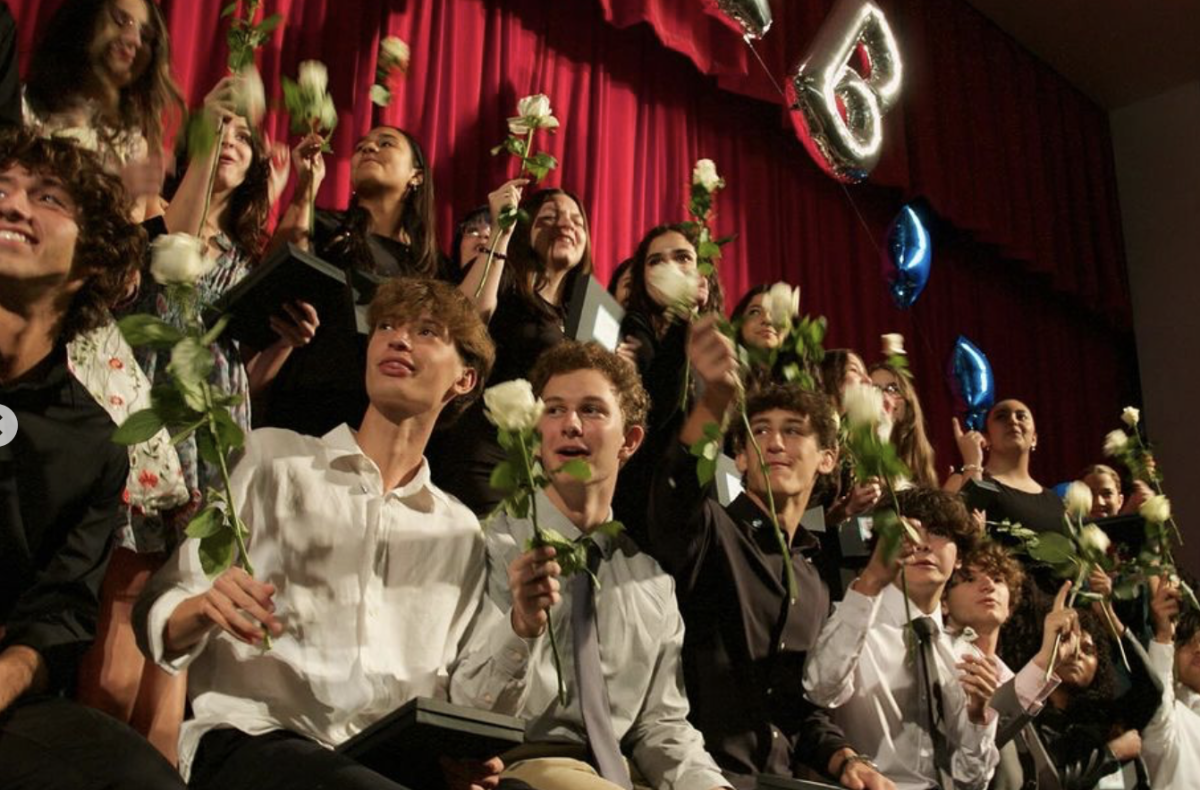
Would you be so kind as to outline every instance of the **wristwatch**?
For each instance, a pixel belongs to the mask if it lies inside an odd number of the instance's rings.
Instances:
[[[846,758],[840,766],[837,778],[838,782],[840,783],[848,767],[854,763],[861,763],[865,764],[877,772],[881,772],[870,756],[860,753],[856,753]]]

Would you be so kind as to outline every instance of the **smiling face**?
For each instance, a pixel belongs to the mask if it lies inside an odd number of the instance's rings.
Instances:
[[[601,371],[594,369],[581,369],[550,376],[540,393],[545,408],[538,426],[542,437],[541,456],[543,465],[551,475],[555,486],[581,484],[577,479],[564,472],[555,472],[570,462],[578,459],[586,462],[592,471],[585,485],[614,484],[619,469],[637,449],[644,435],[644,430],[638,426],[625,427],[619,396],[614,385]]]
[[[958,627],[970,627],[980,634],[995,631],[1008,620],[1011,612],[1011,592],[1005,578],[976,565],[970,565],[959,570],[955,575],[955,583],[947,590],[946,600],[947,612]]]
[[[412,148],[404,134],[394,128],[382,126],[373,129],[357,143],[351,158],[351,182],[355,191],[364,194],[394,191],[403,192],[422,183],[425,175],[415,162]]]
[[[1093,496],[1093,504],[1089,517],[1094,518],[1103,518],[1118,515],[1124,502],[1124,498],[1119,481],[1109,474],[1101,472],[1094,472],[1084,477],[1083,482],[1091,489]]]
[[[0,172],[0,281],[27,284],[39,282],[52,286],[65,285],[69,293],[78,290],[85,278],[75,265],[75,249],[79,234],[75,203],[65,185],[55,177],[31,171],[15,163]]]
[[[771,322],[763,303],[766,293],[759,293],[751,298],[742,316],[741,338],[743,343],[750,347],[767,350],[778,348],[782,341],[780,334]]]
[[[218,166],[214,188],[217,193],[234,189],[242,184],[254,158],[254,153],[252,132],[246,120],[240,116],[225,124],[222,138]]]
[[[451,400],[472,390],[476,380],[476,372],[464,364],[446,326],[430,313],[425,313],[414,319],[382,317],[375,325],[367,350],[366,388],[372,407],[394,421],[430,412],[438,413]]]
[[[96,28],[89,50],[94,69],[101,80],[119,90],[133,83],[144,73],[151,59],[151,51],[157,37],[157,31],[145,0],[108,0],[97,19]]]
[[[1021,454],[1029,452],[1036,446],[1037,436],[1034,420],[1030,409],[1023,403],[1013,398],[996,404],[988,414],[986,424],[986,435],[987,445],[990,451],[1011,454]]]
[[[532,219],[530,243],[536,255],[548,268],[556,270],[567,270],[579,264],[583,259],[587,247],[588,231],[583,213],[577,203],[570,196],[563,193],[555,193],[546,199],[538,208]]]
[[[776,408],[754,414],[750,419],[751,431],[762,452],[769,471],[769,478],[763,474],[754,450],[749,446],[740,451],[736,459],[739,470],[745,473],[747,488],[765,502],[768,487],[777,501],[810,493],[818,474],[829,474],[833,470],[836,460],[834,450],[821,448],[806,415]]]

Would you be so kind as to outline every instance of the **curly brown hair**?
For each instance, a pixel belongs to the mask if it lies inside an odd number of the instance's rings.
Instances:
[[[970,553],[961,556],[961,566],[953,572],[945,588],[945,594],[960,583],[971,580],[976,572],[981,572],[997,581],[1003,582],[1009,590],[1009,609],[1011,613],[1020,605],[1025,575],[1021,565],[1009,552],[1005,547],[987,538],[982,538]]]
[[[495,360],[495,347],[473,303],[454,286],[438,280],[418,278],[395,278],[380,286],[368,308],[368,318],[372,333],[382,320],[388,319],[402,323],[428,314],[444,325],[464,364],[476,372],[476,382],[471,391],[456,398],[443,409],[438,421],[439,428],[450,424],[478,398],[482,392]]]
[[[548,349],[540,355],[530,375],[531,385],[536,396],[540,397],[550,378],[582,370],[596,370],[607,378],[617,396],[625,427],[645,426],[650,404],[650,399],[634,366],[625,359],[594,342],[582,343],[574,341],[565,341]]]
[[[769,384],[748,394],[746,402],[746,414],[749,421],[764,412],[777,409],[804,417],[820,449],[831,450],[838,448],[838,425],[829,400],[822,394],[805,390],[794,384]],[[744,424],[739,421],[734,424],[732,437],[735,449],[739,452],[745,449],[747,438]]]
[[[147,239],[145,230],[130,221],[124,210],[126,196],[121,180],[107,172],[94,154],[65,139],[44,139],[25,129],[0,130],[0,171],[19,165],[32,173],[53,177],[62,183],[75,205],[74,218],[79,230],[74,250],[72,269],[86,274],[86,279],[72,299],[62,323],[61,338],[67,340],[104,324],[111,319],[110,309],[124,294],[132,276],[140,267],[146,251]]]
[[[919,520],[927,533],[946,537],[957,545],[960,558],[972,553],[981,534],[978,526],[958,496],[933,488],[915,486],[897,493],[900,515]]]
[[[33,55],[27,81],[27,92],[31,104],[38,113],[54,114],[70,110],[81,101],[80,88],[87,84],[94,68],[90,49],[109,6],[109,0],[72,0],[61,5],[50,20]],[[162,150],[165,120],[181,114],[183,107],[182,96],[170,73],[171,60],[168,31],[162,14],[156,3],[146,0],[150,23],[154,30],[153,40],[145,43],[150,49],[149,62],[139,78],[121,90],[116,117],[104,119],[108,125],[119,131],[138,130],[146,137],[151,151]]]

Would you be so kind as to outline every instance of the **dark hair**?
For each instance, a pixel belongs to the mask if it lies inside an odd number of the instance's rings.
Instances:
[[[681,234],[695,250],[699,247],[699,227],[693,223],[675,223],[655,226],[644,235],[634,254],[631,272],[628,311],[639,313],[649,318],[661,338],[670,323],[666,318],[666,307],[658,304],[649,293],[646,281],[646,261],[650,246],[655,239],[672,232]],[[724,308],[724,292],[715,268],[706,278],[708,286],[708,299],[703,311],[721,313]]]
[[[900,458],[912,472],[914,483],[935,488],[939,482],[934,462],[934,450],[927,436],[924,414],[915,388],[908,373],[903,373],[885,362],[877,362],[869,367],[868,372],[884,371],[895,377],[906,406],[904,417],[893,425],[890,441],[895,447]]]
[[[131,223],[125,211],[126,195],[121,180],[106,171],[95,155],[66,139],[40,137],[25,128],[0,130],[0,171],[18,165],[43,176],[52,176],[60,181],[75,204],[74,220],[79,230],[73,252],[72,268],[88,274],[84,282],[74,296],[63,319],[61,336],[65,341],[104,324],[111,319],[109,310],[124,294],[134,272],[141,266],[146,250],[146,233],[139,225]]]
[[[423,278],[434,278],[439,274],[441,256],[437,247],[432,174],[427,166],[423,150],[415,138],[409,132],[394,126],[379,124],[371,129],[388,128],[403,136],[409,145],[414,167],[423,173],[422,181],[407,188],[404,195],[399,228],[407,238],[411,252],[410,267],[402,275]],[[369,233],[370,215],[359,203],[356,194],[351,199],[340,227],[323,249],[325,256],[342,262],[345,267],[371,272],[375,270],[375,262],[369,246]]]
[[[1190,607],[1181,613],[1176,623],[1174,639],[1174,643],[1177,648],[1182,646],[1189,642],[1200,628],[1200,613]]]
[[[957,545],[960,558],[970,554],[981,536],[977,525],[958,496],[934,488],[915,486],[896,493],[900,515],[919,520],[927,533],[946,537]]]
[[[524,214],[519,217],[508,247],[508,263],[504,271],[501,290],[505,293],[514,293],[539,313],[550,315],[556,311],[539,296],[539,291],[546,283],[545,262],[540,260],[532,246],[533,223],[542,205],[557,195],[564,195],[575,202],[583,218],[587,235],[583,255],[579,263],[569,271],[563,281],[561,293],[569,296],[578,277],[590,276],[593,271],[590,224],[584,204],[574,193],[558,188],[546,188],[533,193],[523,205]]]
[[[40,114],[54,114],[70,110],[80,102],[80,90],[86,86],[94,68],[90,51],[103,15],[108,10],[109,0],[69,0],[62,4],[51,18],[34,52],[27,78],[27,93],[31,106]],[[131,84],[121,89],[117,117],[103,119],[107,125],[119,131],[137,130],[146,136],[151,151],[161,150],[164,138],[164,120],[183,109],[182,96],[171,75],[169,38],[164,19],[156,3],[144,0],[155,34],[154,41],[142,43],[150,51],[149,60],[142,74]]]
[[[609,294],[616,298],[620,280],[632,266],[634,262],[634,258],[627,258],[621,261],[611,274],[607,287]]]
[[[731,323],[736,324],[744,315],[749,308],[752,300],[756,297],[766,293],[771,287],[766,284],[759,284],[746,291],[735,306],[730,318]]]
[[[953,572],[945,588],[945,593],[968,579],[964,578],[971,573],[972,569],[977,569],[996,580],[1003,581],[1009,590],[1009,611],[1011,617],[1021,602],[1025,574],[1019,562],[1002,545],[984,537],[969,553],[960,556],[961,566]]]
[[[855,352],[849,349],[840,348],[825,350],[820,366],[821,387],[840,414],[843,408],[842,403],[841,388],[850,360],[851,355],[860,356]]]
[[[540,355],[530,375],[530,381],[535,396],[541,396],[548,381],[553,377],[581,370],[595,370],[607,378],[616,393],[625,427],[645,426],[650,404],[650,399],[634,366],[625,359],[594,342],[583,343],[567,340],[551,347]]]
[[[490,208],[485,205],[474,208],[463,217],[456,226],[453,237],[451,249],[451,258],[457,272],[461,272],[466,262],[461,259],[460,254],[462,240],[469,229],[480,224],[487,225],[491,222]]]
[[[232,190],[221,228],[239,248],[253,258],[261,252],[267,239],[266,227],[271,207],[269,192],[270,158],[263,139],[257,131],[251,128],[251,160],[242,182]],[[181,136],[177,142],[177,176],[169,177],[164,184],[163,193],[164,197],[171,199],[177,190],[186,169],[191,164],[185,136]],[[216,145],[220,146],[222,142],[217,140]]]
[[[778,409],[804,417],[820,449],[836,450],[838,441],[838,424],[828,400],[824,395],[805,390],[794,384],[769,384],[748,394],[746,402],[746,414],[749,421],[763,412]],[[744,425],[739,421],[733,430],[734,447],[739,451],[745,448],[747,439]]]
[[[495,360],[495,347],[474,304],[453,285],[435,279],[398,277],[390,280],[379,287],[368,308],[368,319],[372,333],[381,320],[387,318],[401,322],[412,320],[427,312],[444,325],[464,364],[476,371],[476,382],[471,391],[457,397],[443,409],[438,421],[439,428],[448,425],[470,406],[482,393]]]

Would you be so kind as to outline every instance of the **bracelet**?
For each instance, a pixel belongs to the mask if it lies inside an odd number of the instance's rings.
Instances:
[[[494,260],[506,261],[507,259],[506,254],[498,252],[492,252],[491,255]]]
[[[866,765],[877,772],[879,772],[879,768],[868,755],[855,753],[851,755],[844,760],[839,769],[836,779],[840,783],[848,767],[854,763],[862,763]]]
[[[958,468],[958,474],[968,474],[972,472],[978,472],[982,473],[984,470],[982,466],[977,464],[964,464]]]

